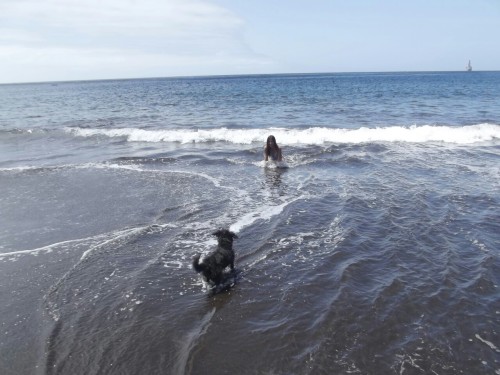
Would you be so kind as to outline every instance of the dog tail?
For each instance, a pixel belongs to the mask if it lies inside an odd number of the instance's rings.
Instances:
[[[199,273],[204,270],[204,265],[199,263],[200,255],[201,254],[197,254],[193,259],[192,265],[194,269],[197,273]]]

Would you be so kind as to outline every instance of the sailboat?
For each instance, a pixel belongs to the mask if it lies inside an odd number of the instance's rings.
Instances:
[[[466,65],[466,70],[467,72],[471,72],[472,70],[472,68],[470,60],[469,61],[467,67]]]

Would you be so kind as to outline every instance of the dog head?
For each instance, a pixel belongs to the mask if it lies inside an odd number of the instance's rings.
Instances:
[[[237,239],[238,237],[235,233],[227,229],[220,229],[216,231],[212,233],[212,234],[216,236],[220,245],[224,244],[224,243],[232,245],[233,241],[233,239]]]

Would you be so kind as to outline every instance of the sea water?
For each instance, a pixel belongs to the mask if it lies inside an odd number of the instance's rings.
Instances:
[[[500,72],[433,72],[202,77],[0,85],[0,374],[500,374]],[[239,237],[234,243],[237,271],[223,290],[216,294],[208,292],[190,265],[194,254],[211,252],[217,244],[211,233],[221,227],[232,229]],[[271,133],[282,150],[287,169],[263,162],[263,146]]]

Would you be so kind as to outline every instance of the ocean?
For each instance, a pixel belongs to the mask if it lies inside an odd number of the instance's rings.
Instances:
[[[500,72],[403,72],[395,73],[307,74],[168,78],[0,85],[0,374],[401,374],[500,374]],[[235,233],[236,270],[215,294],[206,288],[190,264],[196,253],[207,254],[217,246],[213,231],[227,227]],[[262,161],[266,136],[273,134],[283,151],[284,166]]]

